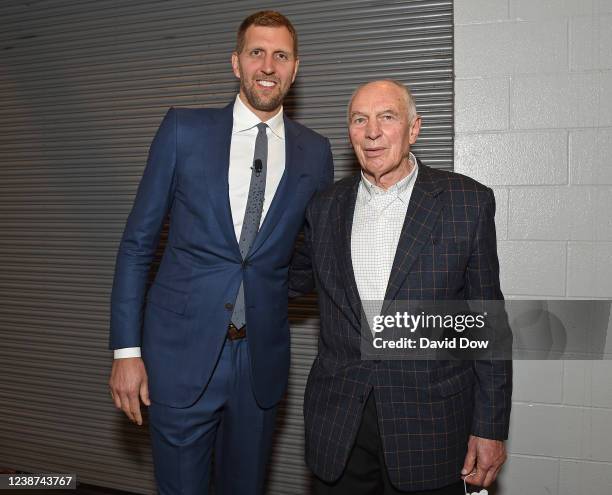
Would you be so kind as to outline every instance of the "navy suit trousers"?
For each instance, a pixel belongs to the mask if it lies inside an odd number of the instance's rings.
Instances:
[[[263,493],[266,463],[269,457],[277,407],[262,410],[257,404],[252,390],[248,347],[246,339],[233,341],[227,339],[212,376],[201,397],[192,406],[185,408],[176,408],[153,402],[149,409],[149,416],[156,480],[160,494],[205,495],[209,493],[212,454],[215,450],[215,471],[214,482],[216,495],[258,495]]]

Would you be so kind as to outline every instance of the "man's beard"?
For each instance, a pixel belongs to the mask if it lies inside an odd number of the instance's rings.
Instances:
[[[283,92],[282,89],[269,97],[271,98],[262,98],[257,92],[255,88],[255,81],[252,85],[247,85],[242,77],[241,82],[241,88],[245,95],[250,105],[257,110],[262,111],[269,112],[274,110],[282,104],[284,98],[289,90]],[[277,85],[281,84],[277,80]]]

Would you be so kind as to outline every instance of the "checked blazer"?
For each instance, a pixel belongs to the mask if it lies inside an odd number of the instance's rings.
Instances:
[[[365,401],[372,391],[375,395],[382,446],[390,480],[397,489],[413,491],[433,489],[459,481],[470,434],[491,439],[507,439],[511,404],[512,370],[511,361],[457,361],[361,360],[360,341],[362,308],[351,262],[351,230],[360,174],[340,181],[314,197],[307,209],[304,246],[294,257],[290,273],[290,290],[304,294],[316,284],[321,320],[318,354],[312,367],[306,387],[304,407],[307,464],[319,478],[331,482],[341,477],[357,433]],[[396,251],[385,300],[433,300],[501,299],[494,219],[495,205],[492,190],[467,177],[426,167],[421,162]]]

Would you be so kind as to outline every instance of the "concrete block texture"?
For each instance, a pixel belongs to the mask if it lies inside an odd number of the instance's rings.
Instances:
[[[569,242],[567,252],[568,262],[567,266],[568,296],[573,297],[597,297],[608,298],[612,297],[612,242]]]
[[[599,119],[598,126],[603,127],[607,126],[612,127],[612,71],[602,71],[600,80],[599,115]]]
[[[514,384],[513,393],[513,400],[521,402],[534,402],[541,403],[558,404],[562,403],[563,393],[563,384],[561,379],[563,370],[563,365],[562,361],[537,361],[524,360],[520,361],[515,361],[513,371]]]
[[[612,15],[606,15],[599,17],[599,37],[598,41],[599,61],[598,69],[612,69]],[[612,2],[607,2],[611,4]]]
[[[592,365],[593,361],[581,360],[569,360],[563,362],[563,374],[562,378],[563,388],[563,403],[568,405],[583,406],[588,406],[592,405],[592,390],[591,386],[592,382],[593,367]]]
[[[574,130],[569,133],[569,147],[570,153],[569,158],[570,184],[591,184],[602,185],[607,184],[612,185],[612,128]]]
[[[569,46],[570,68],[573,71],[592,70],[598,66],[599,55],[598,51],[599,29],[599,24],[595,18],[591,17],[578,17],[570,20],[569,29]]]
[[[565,296],[566,247],[564,242],[526,241],[501,241],[497,243],[500,262],[500,275],[502,290],[505,295],[512,296]]]
[[[596,462],[591,462],[580,460],[560,460],[559,495],[600,495],[612,493],[612,463]]]
[[[607,360],[595,361],[565,361],[563,364],[563,403],[570,405],[587,406],[602,408],[612,409],[612,388],[610,385],[610,378],[612,375],[612,361]]]
[[[470,176],[490,186],[499,185],[544,185],[565,184],[567,180],[567,131],[535,131],[533,132],[487,133],[472,135],[458,135],[455,140],[455,170]]]
[[[567,70],[568,31],[566,19],[531,22],[500,22],[455,26],[455,70],[457,77],[490,77],[498,75],[524,74],[546,72],[558,72]]]
[[[570,71],[601,70],[612,69],[612,16],[608,15],[601,16],[581,17],[577,17],[570,20],[570,32],[569,36],[570,58]]]
[[[503,188],[494,188],[494,192],[496,209],[495,217],[496,231],[496,236],[498,240],[503,240],[507,239],[507,228],[508,206],[508,190]]]
[[[454,2],[453,7],[454,19],[455,25],[459,25],[467,23],[472,23],[504,20],[508,20],[509,8],[508,0],[472,0],[470,1],[464,1]]]
[[[610,377],[612,377],[612,361],[608,360],[601,361],[592,361],[591,388],[591,404],[596,407],[612,409],[612,387],[610,383]],[[609,445],[612,446],[612,438],[609,437]]]
[[[576,73],[571,74],[536,75],[516,77],[513,81],[511,92],[511,99],[510,126],[517,129],[592,127],[598,124],[599,114],[600,73]]]
[[[490,130],[503,130],[508,128],[509,104],[509,78],[496,78],[492,79],[455,80],[455,129],[457,133]]]
[[[601,14],[605,13],[612,14],[612,2],[609,1],[611,0],[594,0],[594,8],[596,9],[596,13]]]
[[[590,424],[589,438],[590,448],[590,459],[592,460],[608,462],[612,463],[612,409],[593,408],[591,411],[592,418]],[[612,490],[612,485],[609,485],[609,490]]]
[[[515,188],[510,189],[509,204],[508,239],[608,241],[612,241],[612,186],[557,186],[559,187]]]
[[[586,408],[538,404],[514,403],[509,438],[509,451],[514,454],[536,455],[560,458],[584,458],[588,450],[590,410]]]
[[[508,298],[612,298],[612,99],[612,0],[469,0],[455,3],[455,69],[457,77],[455,95],[455,169],[494,188],[498,207],[496,220],[502,289]],[[513,411],[508,446],[510,458],[500,476],[495,495],[535,494],[562,495],[612,495],[612,361],[516,361]],[[612,353],[612,336],[608,336],[604,351]]]
[[[496,495],[516,495],[520,494],[539,495],[547,495],[556,494],[557,490],[559,470],[559,460],[542,457],[538,457],[514,455],[509,455],[507,460],[498,477],[497,489],[493,493]]]
[[[557,18],[564,18],[578,16],[591,15],[606,12],[608,8],[605,4],[606,0],[521,0],[510,0],[509,7],[511,18],[530,20]]]

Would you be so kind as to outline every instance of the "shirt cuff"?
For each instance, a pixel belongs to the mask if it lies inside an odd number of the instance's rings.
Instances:
[[[130,358],[137,357],[141,357],[141,347],[130,347],[128,348],[122,348],[114,350],[114,359]]]

